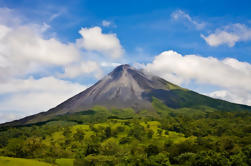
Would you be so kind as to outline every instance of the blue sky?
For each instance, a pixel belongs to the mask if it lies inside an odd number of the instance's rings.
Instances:
[[[45,0],[35,1],[28,0],[22,1],[9,0],[7,1],[0,1],[1,6],[16,10],[21,15],[28,21],[39,24],[46,23],[52,27],[49,31],[56,34],[59,39],[64,42],[72,42],[79,37],[78,30],[83,27],[101,26],[102,19],[110,21],[115,25],[108,28],[104,28],[103,31],[116,33],[121,43],[126,50],[129,57],[133,54],[137,54],[136,48],[140,47],[147,51],[147,53],[153,55],[167,49],[173,49],[186,54],[199,54],[203,56],[215,56],[221,58],[229,56],[237,58],[242,61],[246,61],[251,62],[250,53],[250,42],[240,43],[230,49],[226,46],[214,47],[209,47],[200,36],[201,33],[206,34],[224,25],[239,23],[250,26],[251,22],[251,14],[250,10],[251,4],[248,0],[244,1],[218,1],[208,1],[204,0],[194,1],[168,1],[158,0],[153,2],[149,0],[136,2],[132,0],[126,1],[121,0],[115,1],[103,1],[99,0],[85,1],[52,1]],[[198,30],[186,20],[175,21],[171,19],[171,14],[177,10],[181,10],[190,15],[195,21],[207,23],[204,29]],[[53,15],[57,15],[51,22],[50,19]]]
[[[0,119],[0,123],[6,121],[43,111],[55,106],[64,100],[94,83],[117,65],[126,63],[143,68],[172,82],[210,96],[238,103],[251,105],[251,4],[248,0],[230,1],[208,1],[204,0],[192,1],[171,1],[157,0],[153,1],[147,0],[142,1],[122,0],[107,1],[87,0],[80,1],[18,0],[0,0],[0,46],[0,81]]]

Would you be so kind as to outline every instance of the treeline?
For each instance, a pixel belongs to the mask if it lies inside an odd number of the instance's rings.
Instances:
[[[169,111],[162,112],[167,108],[163,108],[156,113],[152,112],[146,113],[135,113],[130,110],[115,110],[109,111],[102,108],[93,111],[65,116],[61,116],[51,121],[44,124],[2,129],[0,133],[0,155],[14,157],[39,159],[47,162],[54,163],[56,158],[74,158],[74,165],[78,166],[83,165],[170,165],[194,165],[198,166],[203,165],[226,166],[246,166],[251,165],[251,112],[234,112],[204,111],[200,113],[184,110],[189,113]]]

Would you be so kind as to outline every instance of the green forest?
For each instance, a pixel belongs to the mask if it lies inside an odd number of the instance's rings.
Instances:
[[[246,166],[251,165],[251,112],[238,110],[226,111],[215,110],[205,106],[190,108],[171,109],[155,98],[152,103],[155,109],[151,111],[147,110],[135,111],[132,109],[109,109],[99,106],[95,107],[91,110],[72,114],[62,115],[48,121],[31,125],[12,127],[0,127],[0,165],[13,165],[22,162],[26,165],[84,166],[104,165],[137,166],[167,166],[172,165],[177,166],[181,165],[192,166]]]

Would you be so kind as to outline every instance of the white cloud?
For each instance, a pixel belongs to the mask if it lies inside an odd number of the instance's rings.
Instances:
[[[103,73],[101,69],[100,70],[100,65],[96,62],[92,61],[88,61],[86,62],[82,62],[77,64],[73,64],[64,68],[64,74],[60,75],[60,77],[67,78],[74,78],[79,76],[88,74],[92,74],[97,78],[99,79],[100,78],[103,76]]]
[[[102,62],[101,65],[103,67],[113,67],[114,68],[120,65],[121,65],[121,63],[107,62]]]
[[[32,77],[30,77],[26,79],[12,79],[7,82],[0,82],[0,93],[3,94],[7,94],[23,92],[34,92],[34,91],[38,92],[47,91],[51,91],[52,93],[60,90],[62,93],[74,91],[72,87],[75,87],[75,89],[79,89],[83,88],[83,86],[78,84],[78,83],[73,84],[73,83],[68,81],[60,80],[52,76],[48,76],[50,77],[44,77],[39,79],[35,79]]]
[[[246,26],[242,24],[232,24],[216,30],[215,32],[206,36],[202,34],[201,35],[202,38],[206,41],[208,45],[216,47],[217,46],[224,44],[229,45],[227,46],[232,47],[237,43],[235,42],[246,41],[251,40],[251,28],[249,28]]]
[[[251,105],[251,93],[246,91],[240,90],[242,89],[238,89],[232,90],[234,89],[230,89],[226,90],[222,90],[214,91],[210,93],[206,94],[207,95],[212,97],[215,98],[226,100],[232,102],[244,104],[249,105]]]
[[[43,111],[47,111],[49,109],[54,107],[70,97],[86,89],[86,86],[81,85],[77,83],[73,83],[69,81],[65,81],[57,79],[53,77],[46,77],[39,79],[34,79],[32,77],[24,80],[20,79],[13,79],[6,82],[0,82],[0,92],[1,96],[0,107],[0,117],[6,117],[0,120],[0,123],[5,121],[12,120]]]
[[[1,113],[0,111],[0,123],[8,122],[14,120],[22,118],[23,116],[15,112],[16,113],[9,113],[11,112],[5,113]]]
[[[102,29],[101,28],[96,26],[97,27],[87,28],[81,28],[81,30],[79,32],[81,35],[83,37],[77,40],[77,45],[81,48],[83,48],[90,51],[96,51],[103,54],[113,58],[117,58],[121,57],[124,52],[119,40],[116,35],[117,34],[106,34],[102,33]]]
[[[101,67],[104,67],[94,60],[108,58],[98,53],[96,57],[90,56],[96,51],[106,54],[108,54],[112,57],[118,57],[122,55],[123,50],[115,34],[103,34],[98,26],[98,32],[92,36],[88,36],[89,32],[92,28],[80,31],[86,38],[81,39],[85,45],[80,47],[88,46],[84,49],[80,50],[76,43],[64,43],[57,39],[52,37],[45,36],[50,25],[44,23],[40,25],[27,22],[13,10],[6,8],[0,8],[0,123],[40,112],[45,111],[53,107],[76,94],[84,90],[86,86],[68,81],[61,80],[58,78],[74,78],[78,76],[89,75],[99,78],[103,75]],[[59,15],[54,15],[49,20],[51,21]],[[96,43],[91,43],[98,41],[98,47],[94,48]],[[66,71],[62,74],[58,74],[60,71]],[[93,42],[91,37],[95,37]]]
[[[211,84],[229,88],[233,87],[237,87],[244,88],[251,91],[251,64],[245,62],[241,62],[237,60],[232,58],[228,58],[221,60],[211,57],[203,57],[195,55],[186,55],[182,56],[182,55],[174,51],[170,50],[171,51],[166,51],[155,57],[152,63],[146,65],[146,69],[159,74],[164,75],[170,75],[180,78],[182,82],[194,80],[201,83],[209,83]]]
[[[3,48],[3,51],[1,51],[1,54],[7,57],[8,56],[15,56],[15,59],[21,59],[25,61],[29,60],[32,61],[38,61],[42,63],[58,65],[65,65],[70,63],[76,60],[79,54],[78,55],[78,50],[75,48],[73,44],[64,44],[53,38],[51,38],[47,40],[36,34],[31,29],[27,27],[20,27],[20,28],[13,30],[5,35],[2,39],[2,43],[1,44]]]
[[[174,11],[171,15],[171,17],[175,20],[184,19],[186,20],[195,26],[197,30],[198,29],[199,30],[204,28],[205,27],[205,23],[203,22],[198,22],[193,19],[192,18],[190,15],[181,10],[178,10]]]
[[[222,60],[217,59],[212,57],[203,57],[196,55],[183,55],[171,50],[163,52],[159,55],[154,58],[153,62],[146,65],[145,69],[159,75],[164,78],[168,80],[177,84],[187,83],[193,80],[200,84],[208,84],[220,87],[226,89],[238,89],[244,92],[251,94],[251,64],[245,62],[241,62],[235,59],[231,58],[226,58]],[[240,102],[237,99],[236,102]]]
[[[102,26],[107,27],[109,27],[111,24],[111,22],[106,20],[103,20],[102,22]]]
[[[4,25],[0,25],[0,80],[9,77],[22,74],[26,74],[28,72],[36,71],[46,66],[63,66],[71,63],[78,60],[79,56],[79,52],[77,48],[73,44],[69,43],[65,44],[55,39],[56,38],[45,39],[38,33],[37,26],[34,29],[34,26],[28,27],[30,26],[9,27]],[[41,26],[41,31],[44,31],[46,24]]]
[[[79,33],[84,37],[77,40],[76,43],[63,43],[54,38],[43,37],[44,32],[51,27],[45,23],[41,25],[35,24],[24,24],[19,17],[15,17],[16,15],[13,10],[6,8],[0,12],[4,15],[0,15],[0,80],[2,80],[17,76],[21,76],[27,74],[31,74],[45,72],[50,73],[50,68],[60,67],[67,73],[61,74],[65,77],[73,78],[82,75],[96,72],[95,77],[98,78],[102,75],[101,69],[89,61],[94,61],[95,58],[88,58],[88,54],[94,51],[96,51],[114,58],[120,57],[123,53],[123,49],[118,39],[115,34],[103,34],[100,27],[89,28],[82,28]],[[103,55],[99,54],[96,59],[102,59]],[[10,24],[7,22],[15,22],[15,24]],[[79,50],[79,47],[86,49],[84,50]],[[78,67],[80,70],[76,71]]]
[[[63,67],[79,60],[79,51],[75,44],[69,43],[63,43],[54,38],[46,38],[42,35],[50,26],[45,23],[41,25],[37,24],[27,24],[22,21],[21,17],[12,10],[7,8],[0,8],[0,122],[12,120],[43,111],[55,106],[68,98],[85,89],[85,86],[67,81],[59,80],[52,76],[44,77],[37,79],[32,78],[33,73],[40,74],[45,70],[50,73],[50,67]],[[26,77],[27,75],[31,75],[31,77],[27,79],[20,79]]]

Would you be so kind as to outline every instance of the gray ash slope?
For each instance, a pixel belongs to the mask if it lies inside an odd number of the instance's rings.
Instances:
[[[207,106],[216,109],[225,111],[240,110],[251,110],[251,107],[248,106],[230,103],[222,100],[214,99],[180,87],[161,78],[136,69],[128,65],[121,65],[116,68],[110,73],[91,87],[80,93],[74,96],[62,103],[46,112],[44,112],[11,122],[5,124],[8,125],[23,125],[46,121],[58,115],[63,115],[65,114],[89,110],[98,105],[107,107],[108,108],[133,108],[136,112],[143,109],[150,110],[154,110],[152,103],[152,98],[155,97],[161,100],[168,106],[172,108]]]
[[[124,108],[129,107],[137,110],[142,109],[148,109],[152,107],[151,102],[144,99],[142,94],[145,92],[149,92],[154,89],[168,89],[167,85],[168,82],[158,77],[145,74],[144,72],[135,69],[128,65],[121,65],[101,80],[91,87],[79,94],[71,98],[54,109],[55,112],[59,111],[60,112],[74,112],[89,109],[96,105],[100,105],[105,106],[109,108],[115,107],[116,108]]]

